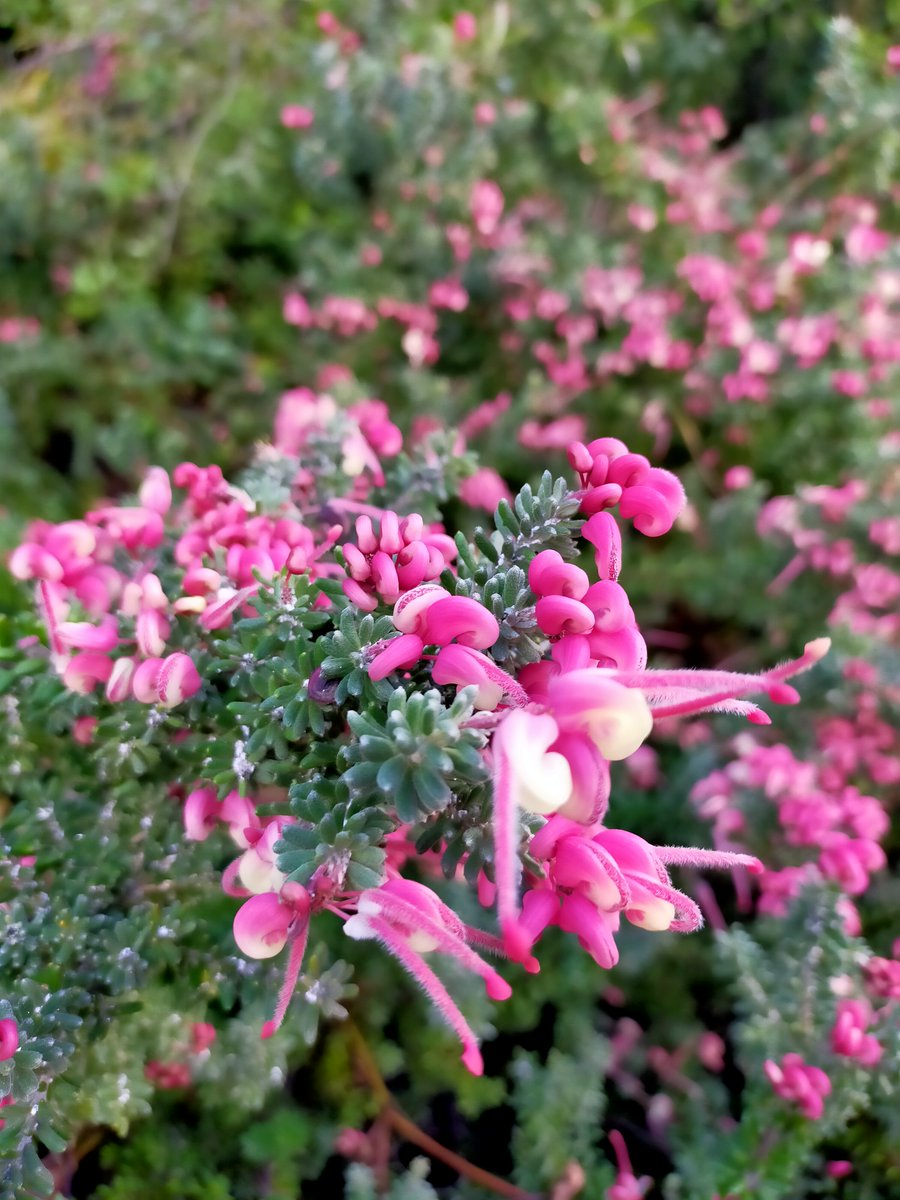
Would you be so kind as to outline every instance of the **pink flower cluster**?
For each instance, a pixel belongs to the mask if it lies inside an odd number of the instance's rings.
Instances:
[[[737,741],[738,759],[696,784],[691,796],[700,814],[713,822],[715,844],[733,849],[754,839],[744,810],[746,797],[761,793],[776,809],[789,865],[767,870],[760,879],[760,911],[780,915],[805,883],[824,878],[838,884],[847,897],[857,897],[867,890],[871,875],[885,869],[887,859],[881,845],[891,823],[882,801],[861,791],[854,781],[867,780],[874,788],[898,782],[897,732],[879,716],[875,693],[869,689],[861,696],[853,717],[831,716],[816,724],[818,752],[813,760],[800,760],[783,744],[764,745],[741,736]],[[842,905],[850,930],[859,930],[859,920],[849,899]],[[866,671],[869,688],[874,682]],[[798,850],[804,857],[797,863]]]
[[[441,532],[427,530],[421,516],[415,513],[401,519],[396,513],[385,511],[381,515],[377,532],[370,516],[362,515],[355,521],[356,543],[344,543],[341,548],[348,575],[342,585],[346,596],[364,611],[373,611],[380,603],[395,604],[403,595],[440,576],[456,555],[456,547],[452,538]]]
[[[776,1094],[794,1104],[808,1120],[819,1120],[824,1115],[825,1099],[832,1091],[831,1081],[826,1073],[820,1068],[806,1064],[798,1053],[788,1053],[783,1056],[780,1064],[768,1059],[764,1064],[764,1071]]]
[[[276,847],[290,816],[259,817],[252,802],[235,792],[220,802],[212,788],[196,787],[184,801],[185,835],[199,841],[222,823],[242,851],[223,876],[225,891],[244,900],[233,921],[236,944],[251,958],[269,958],[289,949],[284,983],[264,1037],[274,1033],[283,1020],[301,971],[312,915],[327,910],[343,918],[349,937],[379,940],[419,982],[463,1044],[463,1062],[476,1073],[482,1070],[477,1038],[423,956],[433,952],[448,954],[483,978],[491,998],[506,999],[510,987],[472,948],[478,946],[539,970],[532,947],[551,924],[573,933],[602,967],[617,962],[616,934],[622,917],[643,929],[689,932],[703,924],[698,906],[673,886],[668,868],[681,865],[759,871],[762,865],[749,854],[651,846],[639,836],[607,826],[611,762],[626,760],[641,748],[655,721],[706,711],[727,711],[763,724],[769,717],[745,696],[761,692],[778,705],[799,699],[786,679],[813,666],[829,648],[826,639],[810,643],[800,658],[757,676],[720,671],[653,670],[646,667],[646,647],[619,576],[622,543],[612,506],[652,537],[671,527],[684,499],[678,482],[611,438],[569,448],[581,487],[577,494],[588,514],[579,531],[594,557],[597,579],[550,548],[535,555],[528,565],[536,626],[547,640],[544,658],[510,673],[490,655],[501,634],[497,618],[477,598],[452,594],[436,581],[452,564],[456,544],[443,532],[427,530],[417,514],[404,517],[356,503],[355,542],[343,543],[344,593],[364,613],[389,607],[396,634],[367,649],[367,671],[374,681],[422,669],[439,686],[474,688],[474,725],[490,737],[483,754],[493,778],[494,885],[481,876],[478,893],[488,902],[496,901],[501,937],[466,927],[428,888],[398,876],[409,847],[391,855],[384,883],[361,893],[345,889],[345,869],[337,859],[316,870],[306,887],[287,880],[278,867]],[[186,563],[209,571],[201,556],[220,530],[219,513],[232,504],[215,475],[192,467],[183,479],[190,526],[180,542]],[[526,877],[523,899],[519,892],[523,812],[549,818],[525,845],[545,871],[540,878]],[[301,447],[325,397],[303,396],[290,448]],[[236,575],[244,571],[244,522],[235,516],[225,562]],[[275,555],[270,540],[289,531],[275,526],[259,530],[274,569],[294,566],[291,540]],[[237,589],[232,608],[242,603],[247,589]],[[265,574],[269,566],[254,559],[253,568]]]
[[[380,486],[384,484],[383,461],[394,457],[400,452],[403,442],[401,430],[389,419],[388,407],[379,400],[369,399],[340,408],[328,393],[319,394],[308,388],[296,388],[285,392],[280,400],[275,419],[273,440],[275,449],[290,457],[300,456],[315,437],[321,435],[339,420],[344,431],[341,440],[341,468],[345,474],[358,481],[357,493],[365,494],[371,485]],[[300,467],[296,484],[301,489],[312,482],[308,469]]]
[[[86,695],[102,684],[109,701],[133,700],[170,709],[198,693],[203,683],[190,654],[176,647],[187,642],[190,647],[213,631],[224,628],[259,588],[258,578],[271,579],[282,570],[314,576],[327,569],[317,561],[335,542],[341,526],[334,527],[322,541],[296,517],[253,515],[250,498],[225,482],[218,467],[201,468],[186,462],[175,470],[172,481],[162,468],[150,468],[134,505],[106,505],[88,512],[84,519],[56,524],[34,522],[26,532],[26,540],[10,554],[9,567],[16,579],[35,582],[37,605],[46,626],[53,665],[69,689]],[[166,542],[173,544],[176,573],[165,590],[159,570]],[[172,483],[186,492],[182,504],[173,506]]]
[[[839,1056],[854,1059],[864,1066],[874,1066],[881,1060],[883,1048],[875,1036],[868,1032],[873,1016],[871,1006],[864,1000],[845,999],[838,1004],[836,1018],[831,1037],[832,1049]]]
[[[192,1067],[202,1060],[215,1042],[217,1034],[214,1026],[206,1022],[194,1022],[190,1027],[188,1044],[178,1048],[178,1052],[182,1057],[164,1060],[154,1059],[149,1061],[144,1068],[145,1078],[155,1086],[163,1090],[179,1090],[189,1087],[193,1081]]]
[[[773,532],[790,540],[796,552],[769,587],[774,593],[782,590],[808,569],[833,580],[839,591],[829,620],[855,632],[895,643],[900,639],[900,571],[892,561],[900,552],[900,521],[892,515],[867,516],[867,505],[881,513],[890,512],[894,486],[891,466],[894,456],[886,453],[886,467],[871,481],[851,479],[840,486],[800,487],[796,497],[776,496],[763,507],[758,522],[761,533]]]
[[[669,531],[685,503],[684,490],[677,478],[669,472],[652,466],[644,456],[630,453],[624,443],[615,438],[599,438],[587,446],[576,442],[568,448],[569,462],[578,473],[581,484],[581,510],[590,516],[617,506],[622,518],[633,520],[635,527],[647,536],[661,536]]]

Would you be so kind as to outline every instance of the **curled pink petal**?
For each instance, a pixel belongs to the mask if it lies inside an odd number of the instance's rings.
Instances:
[[[132,694],[132,684],[136,666],[136,659],[129,657],[122,657],[115,661],[106,684],[106,698],[115,703],[128,699]]]
[[[416,633],[424,637],[427,610],[440,599],[446,598],[450,595],[444,588],[434,584],[423,584],[407,592],[398,599],[393,610],[393,621],[396,628],[405,633]]]
[[[589,582],[587,574],[575,564],[565,562],[559,552],[554,550],[546,550],[538,553],[529,565],[528,576],[530,587],[536,596],[560,595],[581,601],[588,590]]]
[[[452,596],[439,600],[428,608],[425,618],[425,631],[422,636],[427,644],[446,645],[455,640],[474,649],[485,649],[493,645],[499,637],[499,626],[494,616],[479,602],[469,597]]]
[[[582,634],[590,632],[594,626],[594,616],[590,609],[580,601],[560,595],[551,595],[538,598],[535,608],[535,616],[539,627],[549,638],[567,634]]]
[[[619,504],[619,511],[624,518],[633,520],[635,527],[647,536],[656,537],[667,533],[673,526],[677,511],[659,492],[648,486],[639,485],[626,490]]]
[[[185,799],[183,810],[183,819],[186,839],[196,841],[203,841],[208,838],[219,819],[220,807],[215,789],[208,787],[191,791]]]
[[[387,642],[385,647],[370,662],[367,669],[368,676],[374,681],[382,680],[397,670],[415,665],[420,659],[424,650],[423,639],[415,634],[401,634]]]
[[[196,694],[202,686],[202,680],[191,658],[186,654],[179,652],[168,656],[162,662],[157,683],[160,704],[165,708],[175,707]]]
[[[613,516],[607,512],[598,512],[587,520],[581,528],[581,536],[595,547],[595,563],[600,580],[617,580],[621,569],[622,555],[621,533]]]

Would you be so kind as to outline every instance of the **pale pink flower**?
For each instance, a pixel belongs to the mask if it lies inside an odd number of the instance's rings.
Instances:
[[[510,503],[513,498],[508,485],[494,469],[487,467],[481,467],[461,482],[458,489],[459,499],[468,506],[493,512],[502,499]]]
[[[478,30],[477,18],[471,12],[465,11],[461,11],[455,15],[453,22],[453,29],[455,38],[458,42],[463,43],[475,40]]]
[[[282,107],[280,114],[281,125],[289,129],[306,129],[312,126],[314,119],[314,113],[310,108],[296,104],[290,104]]]

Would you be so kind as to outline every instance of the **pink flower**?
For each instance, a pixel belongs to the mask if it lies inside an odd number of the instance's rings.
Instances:
[[[463,43],[471,41],[476,38],[478,29],[476,17],[470,12],[463,11],[456,14],[453,21],[454,36],[458,42]]]
[[[670,530],[685,503],[684,490],[676,477],[667,471],[652,467],[644,456],[630,453],[624,443],[614,438],[600,438],[586,445],[579,442],[572,443],[567,450],[570,463],[577,472],[581,483],[581,510],[589,516],[618,505],[622,517],[633,520],[636,529],[648,536],[660,536]]]
[[[606,1200],[642,1200],[652,1181],[650,1177],[643,1177],[639,1179],[634,1175],[624,1139],[616,1129],[609,1133],[609,1139],[613,1147],[617,1162],[618,1169],[615,1182],[605,1193]]]
[[[723,482],[726,489],[730,491],[743,490],[753,482],[754,476],[752,469],[748,466],[741,465],[731,467],[726,471]]]
[[[482,180],[474,183],[470,197],[470,210],[477,232],[483,237],[489,237],[497,230],[505,204],[503,192],[494,181]]]
[[[586,426],[586,419],[572,413],[543,425],[533,420],[525,420],[520,427],[518,435],[518,442],[527,448],[538,450],[564,449],[574,440],[583,437]]]
[[[283,903],[274,892],[266,891],[252,896],[246,900],[235,915],[233,926],[234,937],[240,951],[251,958],[262,959],[276,956],[287,944],[289,930],[294,919],[293,907]]]
[[[183,1063],[166,1063],[159,1060],[152,1060],[144,1067],[144,1073],[147,1080],[164,1090],[176,1090],[189,1087],[191,1083],[191,1075],[188,1066]]]
[[[205,841],[218,823],[220,807],[215,789],[211,787],[192,790],[185,799],[183,811],[183,820],[186,838],[195,841]]]
[[[16,1021],[12,1018],[2,1018],[0,1022],[0,1062],[8,1060],[15,1054],[19,1047],[19,1035]]]
[[[312,311],[307,301],[300,293],[290,292],[285,295],[282,306],[282,315],[285,323],[301,328],[310,328],[313,323],[313,316]]]
[[[187,654],[177,652],[166,657],[145,659],[135,670],[132,683],[134,698],[145,704],[158,704],[164,708],[173,708],[195,695],[202,687],[202,680],[193,662]]]
[[[528,572],[529,585],[537,597],[557,595],[581,601],[589,590],[590,582],[586,572],[576,565],[565,562],[559,552],[554,550],[546,550],[538,553],[531,561]]]
[[[446,596],[430,604],[425,612],[423,637],[426,644],[446,646],[455,641],[477,650],[483,650],[493,645],[499,637],[499,626],[495,617],[479,602],[469,597],[459,596]]]
[[[395,604],[405,593],[419,589],[422,584],[437,578],[455,556],[456,546],[448,536],[426,531],[421,515],[412,514],[401,520],[395,512],[384,511],[377,532],[370,517],[365,514],[356,520],[357,543],[346,543],[341,547],[348,577],[341,585],[349,599],[364,611],[373,611],[380,602]]]
[[[429,303],[435,308],[441,308],[456,312],[464,311],[469,304],[469,295],[459,280],[451,278],[434,282],[429,289]]]
[[[872,995],[890,999],[900,1000],[900,961],[896,958],[891,959],[874,955],[867,962],[864,969],[867,985]]]
[[[74,719],[72,730],[73,740],[82,745],[88,745],[92,743],[98,722],[96,717],[85,716]]]
[[[838,1003],[836,1017],[831,1036],[832,1048],[837,1055],[854,1059],[864,1066],[873,1066],[879,1062],[883,1053],[883,1048],[875,1037],[867,1032],[872,1020],[871,1006],[864,1000],[845,999]]]
[[[295,104],[282,106],[280,116],[281,124],[287,129],[306,129],[312,126],[314,119],[314,113],[310,108]]]
[[[652,931],[692,932],[703,924],[698,905],[673,887],[666,866],[687,864],[701,867],[762,869],[753,857],[687,848],[653,847],[635,834],[599,827],[588,828],[555,814],[531,841],[530,853],[545,866],[545,877],[524,895],[521,916],[514,913],[501,923],[511,957],[527,958],[530,947],[550,923],[577,935],[582,945],[601,967],[610,968],[619,960],[614,937],[623,914],[631,923]]]
[[[479,688],[473,706],[478,710],[493,711],[506,698],[516,705],[526,704],[528,700],[527,694],[518,682],[500,668],[493,659],[473,648],[455,643],[441,648],[432,665],[431,675],[434,682],[441,685],[456,685],[458,689],[471,686]]]
[[[771,1060],[766,1060],[763,1070],[777,1095],[794,1103],[808,1120],[819,1120],[824,1114],[824,1098],[830,1094],[832,1089],[831,1081],[825,1072],[819,1068],[807,1065],[799,1054],[789,1053],[784,1055],[780,1065]]]
[[[112,660],[105,654],[97,651],[86,651],[75,654],[66,664],[62,673],[63,683],[69,690],[81,694],[90,694],[99,683],[104,683],[109,679],[113,666]]]
[[[512,502],[512,493],[502,477],[492,468],[483,467],[478,469],[459,484],[458,492],[459,498],[466,505],[493,513],[501,500]]]
[[[211,1024],[206,1022],[195,1022],[191,1027],[191,1052],[196,1055],[202,1054],[214,1044],[217,1034],[215,1027]]]

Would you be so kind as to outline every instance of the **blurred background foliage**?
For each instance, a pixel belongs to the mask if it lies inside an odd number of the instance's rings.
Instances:
[[[603,102],[658,87],[662,115],[714,103],[724,110],[732,138],[763,137],[756,160],[760,170],[778,170],[779,124],[805,112],[828,54],[831,5],[812,0],[789,3],[637,3],[632,0],[474,5],[485,33],[466,67],[452,60],[451,3],[334,4],[328,10],[359,33],[365,53],[352,89],[339,87],[333,74],[341,66],[315,24],[324,4],[275,0],[166,3],[126,0],[100,7],[88,0],[11,0],[0,26],[0,315],[39,321],[39,336],[0,345],[0,432],[7,508],[50,518],[101,492],[121,490],[147,463],[212,458],[230,466],[269,428],[276,393],[304,378],[305,349],[280,318],[281,295],[292,279],[327,280],[333,292],[353,276],[351,258],[376,206],[418,173],[427,141],[438,139],[462,178],[479,165],[493,169],[513,195],[552,186],[583,235],[571,240],[576,263],[590,226],[578,220],[631,182],[612,159]],[[853,3],[859,36],[877,61],[898,19],[897,4]],[[488,136],[467,118],[473,89],[489,98],[519,98],[522,112]],[[429,275],[437,235],[419,229],[392,270]],[[278,123],[279,108],[297,99],[312,103],[317,123],[310,147]],[[467,330],[466,361],[488,361],[483,383],[503,386],[488,327]],[[402,84],[402,63],[412,55],[429,56],[428,73],[414,88]],[[868,96],[864,85],[846,99],[845,124],[865,118]],[[597,426],[618,398],[596,398]],[[341,165],[323,178],[319,169],[327,156]],[[452,347],[437,370],[454,370]]]

